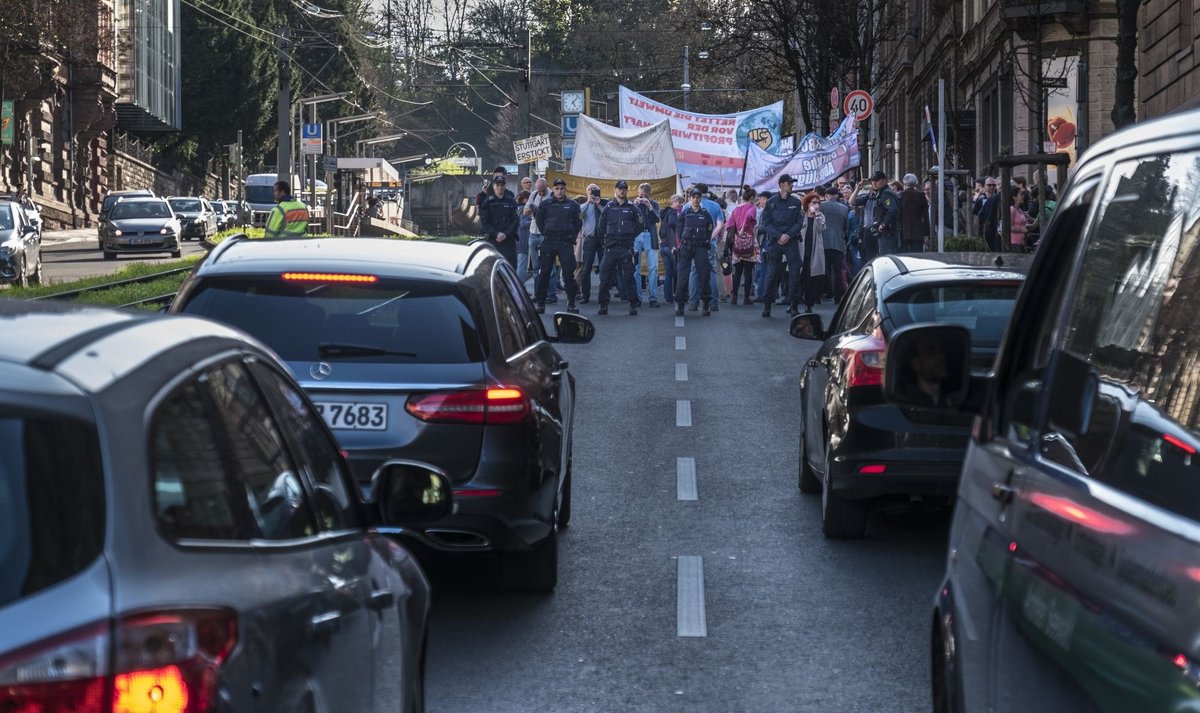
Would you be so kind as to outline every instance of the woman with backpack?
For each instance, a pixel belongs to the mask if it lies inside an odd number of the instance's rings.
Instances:
[[[744,281],[744,305],[754,304],[751,294],[754,271],[759,259],[759,245],[756,233],[757,195],[756,191],[748,185],[744,185],[741,194],[741,201],[729,214],[729,229],[733,236],[731,242],[733,278],[729,304],[736,305],[739,285]]]

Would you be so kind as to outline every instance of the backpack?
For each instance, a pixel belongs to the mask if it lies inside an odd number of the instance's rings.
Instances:
[[[757,242],[753,234],[743,231],[738,233],[733,242],[732,250],[734,255],[740,258],[748,258],[753,257],[758,247]]]

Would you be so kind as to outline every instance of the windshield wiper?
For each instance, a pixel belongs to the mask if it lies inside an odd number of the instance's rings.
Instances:
[[[416,353],[400,352],[367,345],[340,343],[319,343],[318,348],[318,355],[323,356],[396,356],[416,358]]]

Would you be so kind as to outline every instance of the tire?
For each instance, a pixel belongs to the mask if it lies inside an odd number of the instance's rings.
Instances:
[[[182,257],[182,251],[178,249],[171,252],[171,257],[173,258],[177,258],[177,259]]]
[[[417,679],[414,684],[413,698],[409,705],[406,709],[406,713],[425,713],[426,707],[425,682],[427,663],[427,651],[428,633],[427,630],[422,639],[417,670]]]
[[[512,552],[504,554],[501,563],[501,584],[505,589],[540,593],[552,593],[557,585],[558,556],[557,531],[552,528],[548,537],[527,552]]]
[[[869,511],[867,502],[847,500],[832,492],[831,483],[831,471],[828,447],[826,451],[824,481],[822,491],[822,532],[827,539],[861,539],[865,534]]]
[[[931,676],[933,709],[934,713],[962,713],[962,704],[953,655],[948,649],[945,633],[939,623],[934,623],[931,647]]]
[[[560,530],[566,528],[570,524],[572,509],[572,497],[571,495],[572,489],[573,458],[568,460],[568,465],[562,488],[562,493],[557,518],[557,525]]]
[[[822,489],[821,481],[813,471],[808,463],[806,442],[807,438],[807,426],[801,432],[800,438],[799,455],[799,467],[798,488],[801,493],[810,494],[820,493]]]
[[[30,283],[37,285],[41,285],[43,281],[43,267],[41,258],[39,252],[39,256],[35,265],[34,272],[30,277]]]
[[[103,253],[103,259],[106,261],[113,261],[117,259],[117,256],[115,252],[105,250]]]

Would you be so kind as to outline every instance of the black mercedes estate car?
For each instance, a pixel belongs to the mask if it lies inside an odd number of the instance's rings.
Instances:
[[[501,582],[514,588],[549,592],[557,583],[557,529],[568,525],[571,513],[572,439],[575,381],[554,342],[590,342],[595,329],[584,317],[562,313],[554,316],[555,335],[548,334],[510,264],[483,241],[464,246],[384,239],[302,239],[286,240],[228,240],[220,244],[182,286],[171,311],[204,316],[236,326],[264,341],[286,361],[338,438],[362,486],[381,462],[394,457],[417,461],[442,471],[452,482],[457,505],[453,515],[405,533],[409,539],[441,552],[501,552]]]
[[[993,360],[1030,261],[1028,255],[967,253],[891,255],[875,259],[858,274],[826,330],[817,314],[803,314],[792,319],[792,336],[824,342],[801,370],[801,425],[798,486],[803,493],[822,493],[822,530],[828,538],[862,538],[871,508],[898,501],[907,503],[915,496],[947,502],[955,492],[970,425],[969,416],[931,418],[885,401],[883,390],[884,357],[890,335],[899,328],[918,323],[954,324],[967,328],[973,336],[971,362],[975,369],[986,370]]]

